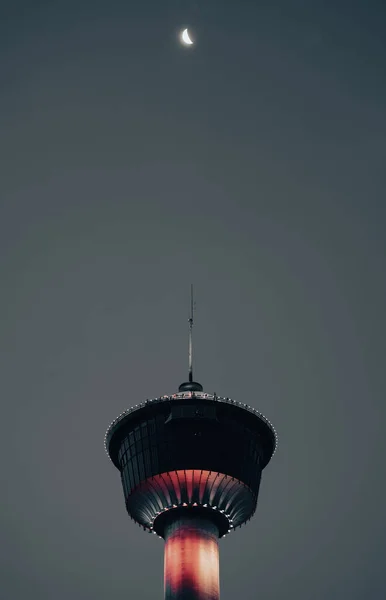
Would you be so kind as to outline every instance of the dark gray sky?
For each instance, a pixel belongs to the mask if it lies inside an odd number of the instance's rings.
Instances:
[[[279,450],[264,474],[258,512],[251,524],[221,542],[221,600],[310,600],[386,598],[384,560],[386,553],[385,508],[385,303],[386,9],[383,1],[172,1],[2,0],[0,11],[0,226],[1,325],[0,344],[2,427],[2,597],[12,600],[89,600],[162,598],[163,543],[140,530],[126,517],[119,476],[104,454],[103,437],[108,423],[126,407],[153,396],[174,392],[187,373],[187,324],[190,282],[196,285],[195,369],[205,389],[251,404],[273,421],[279,433]],[[178,29],[191,24],[198,42],[189,52],[176,41]]]

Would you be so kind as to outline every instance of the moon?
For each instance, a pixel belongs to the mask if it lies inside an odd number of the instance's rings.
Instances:
[[[181,34],[181,41],[186,45],[192,45],[193,43],[193,42],[189,35],[188,29],[187,28],[183,30]]]

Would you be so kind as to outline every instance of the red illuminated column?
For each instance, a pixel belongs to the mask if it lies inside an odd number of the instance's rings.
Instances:
[[[166,526],[165,533],[164,578],[165,600],[219,600],[219,566],[218,529],[211,521],[204,518],[186,515],[180,516]]]

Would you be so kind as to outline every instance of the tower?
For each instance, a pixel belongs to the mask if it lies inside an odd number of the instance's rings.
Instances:
[[[120,472],[127,511],[130,517],[146,531],[157,535],[165,540],[164,566],[164,582],[165,600],[219,600],[219,539],[249,521],[256,509],[262,472],[270,460],[276,448],[277,438],[273,426],[263,415],[251,407],[231,399],[204,392],[202,385],[193,380],[192,354],[193,300],[192,293],[189,323],[189,377],[187,382],[181,384],[177,393],[144,401],[121,413],[110,425],[105,436],[105,449],[111,460]]]

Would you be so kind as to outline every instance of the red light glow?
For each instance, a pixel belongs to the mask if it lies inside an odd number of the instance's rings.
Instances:
[[[187,516],[180,517],[167,527],[165,538],[165,559],[164,566],[165,600],[176,600],[187,597],[191,600],[219,600],[219,564],[218,531],[209,520]]]

